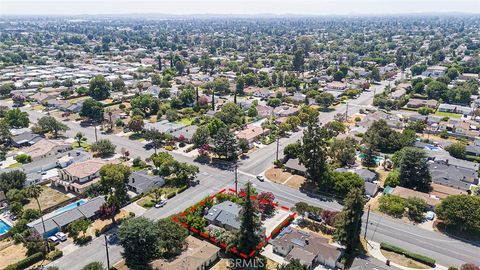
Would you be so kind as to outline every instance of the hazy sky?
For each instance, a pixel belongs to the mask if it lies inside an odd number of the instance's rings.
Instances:
[[[480,13],[480,0],[0,0],[0,15],[25,14],[46,14],[59,15],[82,14],[121,14],[144,13],[181,14],[257,14],[261,13],[280,14],[309,14],[314,15],[357,14],[390,14],[432,12],[457,12]]]

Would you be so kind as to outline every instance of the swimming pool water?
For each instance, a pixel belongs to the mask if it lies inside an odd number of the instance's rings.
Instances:
[[[2,235],[8,232],[11,228],[12,227],[7,224],[7,223],[0,219],[0,235]]]
[[[58,214],[60,214],[67,211],[75,208],[86,203],[87,201],[86,199],[82,199],[75,202],[69,204],[54,211],[53,213]]]

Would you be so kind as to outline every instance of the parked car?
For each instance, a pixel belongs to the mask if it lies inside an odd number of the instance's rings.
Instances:
[[[59,232],[55,234],[55,238],[56,237],[61,241],[63,242],[67,240],[67,236],[66,234],[62,232]]]
[[[264,176],[260,175],[257,175],[257,179],[262,182],[266,181],[265,180]]]
[[[59,244],[60,240],[55,236],[51,236],[48,238],[48,242],[49,241],[55,244],[55,245]]]
[[[165,200],[161,200],[161,201],[155,204],[154,207],[156,208],[160,208],[164,206],[165,204],[166,206],[167,201]]]
[[[428,211],[427,213],[426,211],[425,218],[428,220],[433,220],[435,217],[435,213],[432,211]]]

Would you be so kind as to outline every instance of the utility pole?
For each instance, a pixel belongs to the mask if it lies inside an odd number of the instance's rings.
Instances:
[[[347,102],[346,105],[345,119],[345,123],[348,119],[348,114],[349,102]]]
[[[104,234],[105,244],[106,251],[107,261],[107,269],[110,269],[109,254],[108,245],[107,236],[108,235]]]
[[[97,131],[97,127],[98,126],[94,125],[95,135],[95,140],[97,143],[98,140]]]
[[[367,232],[369,220],[370,209],[370,205],[368,205],[367,220],[366,222],[364,235],[364,239],[366,239]]]
[[[235,191],[238,196],[238,172],[237,168],[238,170],[238,165],[236,161],[235,166]]]
[[[275,161],[279,160],[279,136],[277,136],[276,145],[276,159]]]

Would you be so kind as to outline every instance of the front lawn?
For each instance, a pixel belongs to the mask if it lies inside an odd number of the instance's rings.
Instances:
[[[91,145],[87,143],[83,141],[80,143],[80,147],[77,142],[72,143],[72,147],[73,149],[82,148],[87,151],[89,150],[90,146]]]
[[[176,123],[183,124],[187,126],[191,125],[195,118],[191,118],[192,117],[188,118],[183,118],[177,121],[176,122]]]
[[[147,194],[149,195],[146,195],[139,200],[137,202],[138,205],[147,209],[153,207],[155,204],[156,203],[155,198],[152,194]],[[176,193],[179,189],[180,188],[168,187],[162,187],[161,189],[163,194],[161,199],[165,199],[167,195],[168,194],[172,193]]]
[[[15,163],[14,163],[8,166],[7,168],[12,169],[13,168],[17,168],[23,165],[22,163],[17,162]]]
[[[456,118],[458,119],[462,117],[462,114],[451,113],[447,112],[443,112],[437,111],[435,114],[435,115],[443,117]]]

